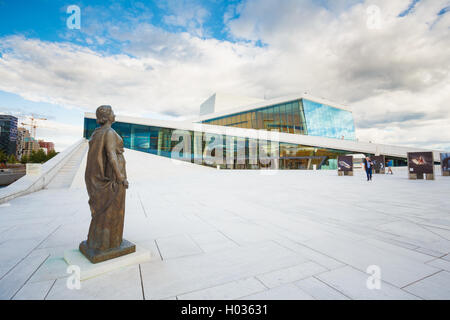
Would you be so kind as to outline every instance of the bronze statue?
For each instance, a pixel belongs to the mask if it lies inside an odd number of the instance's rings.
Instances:
[[[87,240],[80,243],[79,249],[93,264],[131,253],[135,251],[135,245],[123,238],[126,190],[128,186],[125,164],[123,140],[111,126],[115,121],[115,116],[111,106],[99,106],[96,111],[97,122],[100,126],[93,133],[90,139],[85,178],[86,185],[89,198],[89,203],[92,217]]]

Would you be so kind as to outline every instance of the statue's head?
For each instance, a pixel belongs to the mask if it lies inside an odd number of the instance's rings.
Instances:
[[[115,122],[115,115],[113,111],[111,106],[107,105],[103,105],[99,107],[98,107],[96,111],[96,115],[97,121],[98,124],[103,125],[108,122],[112,123],[111,124]]]

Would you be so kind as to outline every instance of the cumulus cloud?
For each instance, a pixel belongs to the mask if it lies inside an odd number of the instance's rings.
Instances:
[[[227,9],[224,19],[229,40],[220,40],[202,37],[194,31],[169,32],[142,20],[125,28],[110,28],[101,36],[121,44],[121,54],[114,54],[86,46],[67,43],[52,43],[16,36],[0,39],[0,89],[18,94],[33,101],[43,101],[90,110],[101,104],[110,103],[121,113],[138,116],[157,113],[180,116],[189,116],[197,113],[199,104],[216,90],[257,97],[275,97],[287,94],[307,92],[340,103],[348,104],[353,108],[360,140],[450,149],[449,111],[450,91],[450,14],[441,11],[449,5],[447,0],[421,0],[410,9],[412,2],[408,0],[334,1],[322,1],[320,6],[313,0],[248,0]],[[201,27],[207,13],[183,11],[180,7],[172,7],[172,13],[165,18],[167,24]],[[374,17],[368,6],[379,8],[379,16]],[[369,24],[377,18],[375,28]]]
[[[243,86],[238,91],[245,93],[246,82],[238,72],[248,64],[253,64],[252,59],[260,49],[244,44],[233,44],[212,39],[204,40],[193,37],[186,33],[174,35],[148,25],[143,25],[135,31],[135,39],[143,38],[134,45],[130,46],[129,51],[141,57],[136,58],[125,55],[105,55],[77,45],[62,43],[52,43],[15,36],[3,38],[0,47],[2,54],[0,62],[0,90],[16,93],[27,99],[34,101],[45,101],[66,106],[76,106],[89,110],[101,104],[111,104],[121,112],[133,115],[140,115],[150,112],[155,112],[182,115],[196,114],[199,103],[204,99],[216,88],[225,91],[232,91],[237,86]],[[144,51],[147,45],[152,46],[152,50]],[[226,63],[221,62],[222,58]]]
[[[190,33],[199,36],[204,36],[204,30],[203,25],[206,19],[210,15],[208,11],[202,6],[194,1],[190,0],[167,0],[159,3],[160,6],[165,8],[169,13],[163,17],[163,20],[166,24],[171,25],[178,27],[183,27],[187,29]]]

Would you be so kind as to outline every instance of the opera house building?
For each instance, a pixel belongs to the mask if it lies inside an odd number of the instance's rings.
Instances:
[[[349,107],[343,106],[306,95],[298,95],[268,100],[237,97],[215,93],[200,106],[200,116],[189,121],[173,121],[117,116],[113,127],[122,137],[126,148],[204,165],[229,169],[256,169],[265,168],[280,169],[331,170],[337,169],[337,155],[363,154],[368,155],[382,155],[395,166],[406,165],[407,152],[427,150],[357,141],[353,114]],[[94,113],[86,113],[84,121],[84,137],[89,138],[97,126]],[[439,152],[435,151],[434,159],[439,159]]]

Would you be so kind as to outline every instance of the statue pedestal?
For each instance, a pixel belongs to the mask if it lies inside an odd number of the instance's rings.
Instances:
[[[142,263],[150,261],[151,257],[150,251],[141,249],[138,247],[135,252],[128,254],[112,259],[97,263],[91,263],[78,249],[70,250],[64,252],[64,259],[68,265],[73,265],[79,267],[81,272],[80,277],[80,281],[98,276],[105,273],[110,272],[117,269],[128,266]]]
[[[79,249],[89,261],[95,264],[101,262],[119,257],[125,255],[132,253],[136,251],[136,246],[132,243],[127,240],[123,239],[120,247],[119,247],[104,251],[97,250],[88,248],[86,240],[80,243]]]

